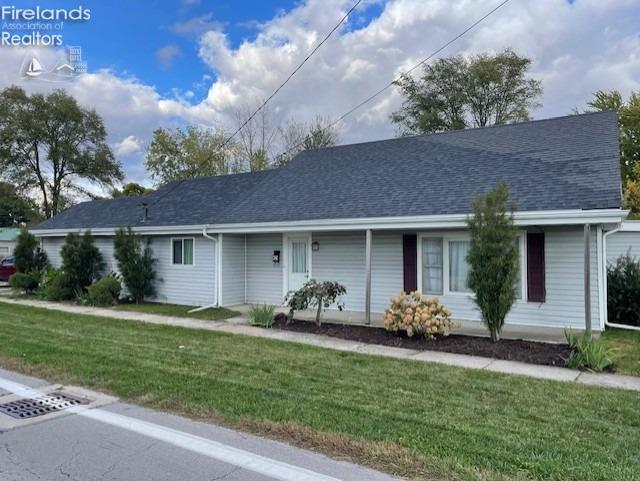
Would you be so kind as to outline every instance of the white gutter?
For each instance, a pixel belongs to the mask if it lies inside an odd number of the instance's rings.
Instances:
[[[606,249],[608,236],[617,232],[625,230],[623,224],[619,224],[618,227],[603,234],[603,264],[601,267],[604,271],[603,281],[604,293],[604,323],[606,327],[610,327],[635,331],[640,331],[640,326],[634,326],[608,322],[608,296],[607,261]]]
[[[442,215],[360,218],[287,221],[255,223],[213,224],[208,225],[207,229],[214,232],[236,233],[279,232],[337,231],[373,229],[378,230],[403,229],[433,229],[466,228],[469,214],[446,214]],[[617,209],[597,209],[591,210],[524,211],[514,213],[514,221],[517,226],[542,225],[548,226],[559,225],[610,224],[618,224],[627,216],[628,211]]]
[[[216,249],[216,269],[214,273],[214,277],[216,289],[216,302],[212,304],[196,308],[187,312],[192,313],[202,311],[211,308],[219,307],[218,290],[218,273],[219,255],[218,242],[216,238],[210,236],[207,232],[205,227],[203,227],[202,232],[203,237],[210,240],[210,241],[214,242]]]

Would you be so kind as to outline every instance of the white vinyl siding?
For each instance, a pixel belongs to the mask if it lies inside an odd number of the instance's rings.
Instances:
[[[101,253],[105,264],[104,269],[104,273],[117,272],[117,263],[113,254],[113,242],[112,237],[103,236],[99,237],[94,237],[94,243]],[[47,237],[42,239],[42,248],[47,254],[50,264],[56,268],[60,268],[62,264],[62,259],[60,254],[60,250],[64,242],[65,237]]]
[[[41,239],[42,248],[46,253],[49,261],[52,266],[56,268],[60,268],[62,263],[62,259],[60,255],[60,249],[64,241],[64,237],[45,237]]]
[[[607,244],[606,248],[607,260],[607,264],[615,263],[617,259],[621,256],[628,254],[637,259],[640,260],[640,231],[636,232],[631,231],[627,232],[622,231],[611,234],[606,239]]]
[[[189,238],[193,240],[193,249],[194,265],[173,265],[172,244],[170,236],[150,236],[154,259],[158,259],[155,266],[159,280],[156,284],[157,294],[153,301],[186,305],[201,306],[216,303],[216,285],[215,281],[216,271],[216,246],[214,242],[203,237]]]
[[[197,265],[172,265],[172,249],[171,236],[150,236],[154,259],[158,260],[155,266],[158,278],[156,285],[157,294],[155,298],[149,299],[160,302],[199,306],[215,303],[215,245],[212,241],[202,238],[194,238],[194,256],[197,260]],[[112,271],[117,272],[117,263],[113,255],[113,237],[94,237],[95,244],[102,254],[105,265],[105,274]],[[51,263],[55,267],[60,267],[62,262],[60,255],[60,249],[64,241],[64,237],[57,238],[43,238],[42,243]]]
[[[247,270],[246,274],[247,284],[247,290],[246,303],[265,303],[279,305],[283,303],[283,258],[283,234],[247,234]],[[279,263],[273,263],[273,254],[276,250],[281,252]]]
[[[531,303],[519,298],[506,319],[506,323],[526,325],[584,328],[583,276],[583,232],[581,227],[544,228],[545,237],[546,303]],[[282,304],[284,293],[284,261],[283,234],[246,234],[246,260],[244,258],[244,235],[222,235],[223,260],[222,265],[222,301],[226,306],[242,302]],[[158,301],[191,305],[204,305],[216,302],[216,286],[215,243],[200,237],[195,238],[194,250],[195,266],[172,265],[170,236],[152,236],[152,246],[159,276],[164,280],[158,283]],[[312,233],[312,242],[318,242],[319,249],[312,252],[311,277],[319,281],[327,280],[340,282],[346,286],[345,309],[352,311],[364,312],[365,262],[365,233],[360,232],[330,232]],[[372,311],[379,323],[379,316],[388,306],[391,298],[403,290],[403,268],[402,231],[373,231],[372,238]],[[436,296],[452,311],[454,319],[464,321],[480,321],[480,316],[469,293],[447,293],[448,276],[443,294]],[[592,318],[597,330],[599,316],[596,235],[592,235],[591,261],[592,269]],[[60,238],[43,238],[43,245],[53,265],[60,266],[59,248],[64,240]],[[426,231],[421,233],[418,241],[419,269],[421,264],[421,240],[427,236],[454,240],[467,238],[465,232],[440,232]],[[115,270],[111,238],[96,238],[96,242],[105,255],[106,271]],[[615,247],[611,247],[618,233],[608,237],[608,261],[615,257]],[[274,263],[272,258],[274,251],[281,251],[281,263]],[[521,253],[526,254],[524,241],[521,237]],[[448,259],[445,255],[445,271],[448,271]],[[621,241],[621,245],[630,243],[628,238]],[[526,273],[526,265],[523,261],[521,267]],[[244,283],[246,261],[246,287]]]
[[[320,248],[316,251],[312,251],[311,277],[319,282],[328,281],[334,281],[343,284],[346,288],[346,295],[341,296],[347,310],[364,311],[365,275],[365,232],[328,233],[312,233],[312,242],[318,242]]]
[[[222,237],[222,293],[221,304],[224,306],[236,305],[245,303],[245,235],[225,234]]]
[[[377,313],[381,313],[389,307],[391,298],[397,296],[404,286],[403,265],[403,256],[402,233],[394,232],[374,232],[372,234],[372,274],[371,290],[372,294],[371,303],[372,312]],[[366,275],[363,269],[362,276]]]

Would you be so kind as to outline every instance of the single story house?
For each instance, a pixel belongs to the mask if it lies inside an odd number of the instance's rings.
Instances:
[[[469,236],[465,223],[474,197],[506,181],[516,203],[515,222],[519,230],[520,274],[518,299],[507,318],[507,324],[581,329],[590,321],[594,330],[605,329],[605,271],[604,234],[618,228],[628,213],[622,209],[617,114],[609,112],[578,115],[499,126],[408,137],[304,151],[284,167],[274,170],[172,182],[147,196],[85,202],[67,210],[33,228],[54,265],[60,264],[59,251],[66,233],[91,230],[110,268],[115,270],[112,237],[119,226],[129,226],[151,240],[159,274],[157,301],[200,306],[210,305],[229,306],[254,303],[282,304],[287,292],[298,288],[309,279],[338,281],[346,286],[345,307],[353,319],[379,324],[391,298],[401,291],[417,290],[440,299],[460,322],[481,320],[466,283]]]
[[[20,231],[20,229],[16,228],[0,228],[0,259],[7,257],[12,255],[15,247],[16,241]]]

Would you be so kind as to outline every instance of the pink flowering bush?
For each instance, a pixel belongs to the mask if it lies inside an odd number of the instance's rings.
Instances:
[[[434,297],[429,298],[416,291],[409,294],[402,292],[391,300],[391,306],[385,311],[384,318],[385,328],[390,331],[405,331],[408,337],[416,335],[432,339],[440,335],[447,336],[452,328],[457,326],[451,321],[451,312]]]

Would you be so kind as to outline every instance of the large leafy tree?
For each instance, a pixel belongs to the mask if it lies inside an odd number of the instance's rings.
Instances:
[[[34,201],[26,196],[20,195],[14,185],[6,182],[0,182],[0,227],[10,227],[37,222],[41,220],[41,216]]]
[[[517,231],[513,218],[514,205],[510,204],[507,184],[501,184],[493,190],[477,197],[473,202],[473,214],[467,221],[471,236],[471,244],[466,258],[469,264],[468,285],[474,293],[474,301],[480,310],[483,321],[489,330],[493,341],[498,341],[506,317],[517,297],[516,288],[518,269]]]
[[[178,128],[172,129],[159,128],[154,132],[152,141],[147,150],[145,167],[153,179],[162,185],[172,181],[208,176],[221,175],[242,170],[242,166],[238,164],[238,145],[232,141],[224,145],[227,137],[223,130],[207,129],[191,126],[185,129]]]
[[[600,90],[595,93],[593,100],[588,103],[589,108],[588,111],[604,111],[613,110],[618,112],[619,116],[619,129],[620,151],[621,169],[623,181],[633,180],[640,183],[640,168],[634,169],[635,165],[640,164],[640,92],[632,92],[625,103],[621,93],[617,90],[605,91]]]
[[[401,135],[407,135],[436,132],[473,127],[479,127],[528,120],[530,110],[539,106],[538,99],[542,92],[541,82],[526,75],[532,61],[508,49],[495,55],[483,54],[467,58],[460,56],[441,59],[432,64],[425,64],[420,79],[415,79],[408,75],[402,76],[396,83],[405,99],[400,110],[391,114],[391,120],[398,125]]]
[[[5,178],[21,188],[36,188],[40,194],[44,214],[48,218],[58,213],[61,209],[65,199],[78,192],[87,193],[78,180],[108,186],[123,178],[121,166],[115,159],[106,141],[107,134],[101,117],[94,111],[79,106],[75,99],[60,89],[46,95],[38,94],[28,95],[23,89],[13,86],[0,91],[0,166]]]
[[[640,219],[640,162],[636,162],[631,173],[629,178],[624,185],[623,196],[625,207],[631,210],[630,218],[636,219]]]

